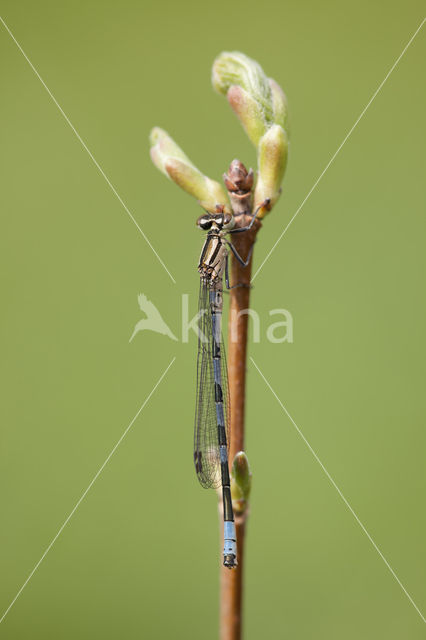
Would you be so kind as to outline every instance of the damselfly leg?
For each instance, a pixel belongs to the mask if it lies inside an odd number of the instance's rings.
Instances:
[[[247,231],[249,231],[252,227],[255,221],[260,210],[265,207],[269,205],[271,199],[267,198],[257,207],[255,212],[253,215],[249,224],[243,227],[239,227],[231,229],[226,233],[239,233]]]

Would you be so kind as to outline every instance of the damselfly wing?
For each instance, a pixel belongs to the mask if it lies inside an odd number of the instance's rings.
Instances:
[[[205,281],[200,280],[198,327],[197,389],[194,436],[194,460],[197,476],[201,485],[206,488],[217,488],[222,484],[221,473],[221,460],[218,436],[218,414],[216,402],[218,391],[215,381],[215,377],[213,353],[215,345],[214,340],[219,338],[220,354],[220,386],[222,394],[223,412],[224,423],[228,449],[230,438],[230,415],[228,377],[225,350],[221,332],[215,331],[220,334],[215,338],[214,333],[210,300],[211,289]]]

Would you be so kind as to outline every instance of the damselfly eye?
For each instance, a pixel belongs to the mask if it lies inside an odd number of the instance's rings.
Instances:
[[[197,221],[197,223],[198,227],[204,230],[208,230],[211,228],[212,224],[212,219],[209,217],[205,216],[201,216]]]
[[[224,216],[223,227],[226,228],[232,228],[234,225],[234,219],[232,215],[230,214],[225,214]]]

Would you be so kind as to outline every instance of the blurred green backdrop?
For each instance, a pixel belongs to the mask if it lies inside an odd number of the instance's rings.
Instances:
[[[223,98],[213,93],[210,84],[211,61],[222,50],[240,50],[257,59],[287,92],[291,111],[292,146],[282,199],[267,219],[256,246],[255,264],[259,265],[422,20],[422,2],[244,2],[36,2],[3,0],[1,15],[175,277],[174,285],[88,156],[4,27],[0,24],[2,155],[1,311],[2,443],[1,610],[5,610],[174,355],[175,363],[1,625],[0,636],[9,639],[216,638],[217,632],[218,578],[218,532],[215,495],[198,487],[191,460],[196,339],[184,344],[153,333],[140,333],[128,344],[134,325],[142,316],[136,300],[140,291],[152,299],[174,332],[180,334],[181,294],[190,293],[190,308],[195,314],[200,233],[194,226],[199,207],[150,164],[147,137],[152,125],[165,127],[200,168],[217,180],[235,156],[255,166],[255,153]],[[294,344],[252,344],[252,355],[420,609],[425,611],[424,324],[424,132],[426,35],[423,28],[257,278],[252,300],[265,332],[270,308],[285,307],[294,317]],[[247,452],[255,475],[247,543],[245,637],[316,639],[423,639],[425,625],[254,368],[249,366]]]

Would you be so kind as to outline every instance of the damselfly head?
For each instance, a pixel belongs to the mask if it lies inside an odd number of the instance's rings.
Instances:
[[[201,229],[207,231],[211,229],[218,231],[225,229],[231,229],[234,225],[234,219],[233,215],[228,213],[224,213],[212,214],[207,212],[207,213],[198,218],[196,225]]]

